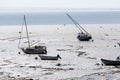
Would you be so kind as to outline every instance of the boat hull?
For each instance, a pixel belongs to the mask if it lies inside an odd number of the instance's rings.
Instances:
[[[58,57],[56,56],[43,56],[39,55],[39,56],[41,59],[42,60],[58,60]]]
[[[92,37],[87,35],[82,36],[80,35],[77,36],[78,40],[83,41],[90,41],[88,40],[92,39]]]
[[[47,53],[46,49],[39,49],[29,48],[25,48],[27,49],[22,48],[22,51],[27,54],[47,54]]]
[[[113,60],[101,59],[101,60],[103,64],[111,66],[111,65],[114,66],[120,65],[120,61]]]

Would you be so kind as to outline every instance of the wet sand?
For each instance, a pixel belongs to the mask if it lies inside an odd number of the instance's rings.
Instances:
[[[41,41],[38,43],[41,45],[47,46],[47,55],[51,56],[55,56],[58,54],[63,58],[56,61],[44,61],[40,59],[38,55],[29,55],[24,53],[20,50],[18,48],[19,37],[19,33],[21,29],[21,26],[0,26],[0,45],[1,43],[0,50],[0,80],[25,80],[29,79],[38,80],[119,80],[120,69],[117,67],[100,65],[102,64],[100,60],[101,58],[112,59],[112,60],[116,59],[116,57],[120,55],[120,48],[118,44],[116,43],[120,42],[120,24],[89,24],[85,25],[81,25],[93,36],[93,41],[85,42],[80,41],[76,38],[79,31],[75,26],[75,25],[39,25],[28,25],[28,27],[30,38],[30,42],[33,43],[37,41]],[[21,45],[19,45],[23,47],[27,46],[27,40],[25,37],[25,27],[23,33],[23,38],[21,41]],[[34,59],[37,57],[39,59]],[[20,54],[17,53],[20,52]]]

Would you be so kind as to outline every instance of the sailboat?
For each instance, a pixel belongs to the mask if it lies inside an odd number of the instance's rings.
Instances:
[[[25,25],[26,29],[27,39],[28,47],[25,48],[21,48],[19,47],[24,53],[29,54],[47,54],[46,46],[35,45],[35,46],[30,45],[30,43],[28,31],[26,20],[25,14],[24,16],[24,20],[23,24]],[[20,44],[21,36],[20,34],[19,44],[18,47]],[[22,31],[21,29],[21,33],[22,35]],[[22,26],[22,28],[23,28],[23,27]]]
[[[79,31],[77,38],[79,39],[77,40],[84,41],[90,41],[88,40],[92,39],[91,33],[90,35],[81,25],[80,27],[80,23],[79,25],[67,12],[66,14],[72,21],[79,30],[80,32]]]

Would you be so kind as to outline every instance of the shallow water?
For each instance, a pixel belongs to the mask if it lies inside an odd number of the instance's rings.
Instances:
[[[75,20],[80,24],[119,24],[120,22],[119,23],[120,19],[120,11],[77,11],[73,12],[75,11],[58,12],[52,11],[54,12],[30,12],[18,13],[20,12],[16,13],[18,12],[8,13],[0,13],[0,25],[21,25],[23,22],[23,15],[26,15],[27,23],[27,24],[32,25],[56,25],[69,24],[73,24],[73,22],[67,17],[66,13],[69,13],[73,18]]]

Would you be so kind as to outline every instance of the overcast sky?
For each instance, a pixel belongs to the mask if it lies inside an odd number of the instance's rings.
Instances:
[[[21,9],[26,8],[30,9],[34,8],[43,9],[71,9],[78,8],[76,9],[83,8],[120,8],[120,0],[0,0],[0,9],[17,9],[17,8]]]

